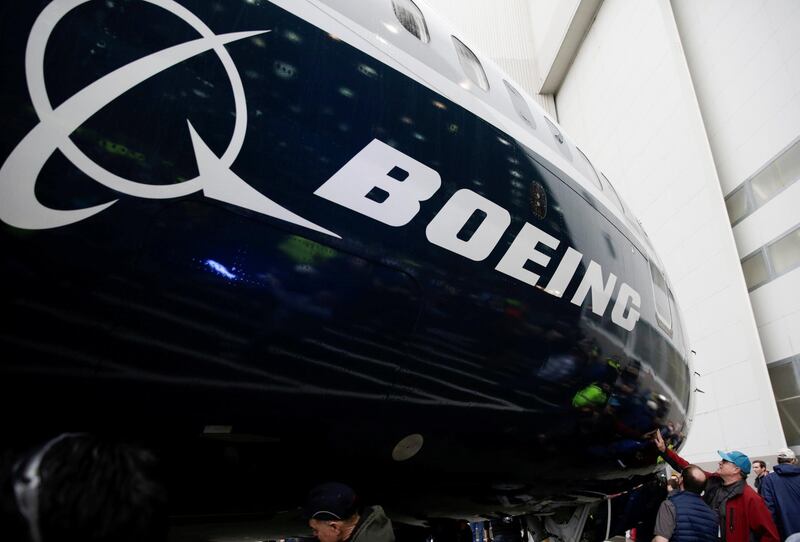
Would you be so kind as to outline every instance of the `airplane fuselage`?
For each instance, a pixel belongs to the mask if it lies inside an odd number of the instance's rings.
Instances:
[[[0,137],[0,235],[5,255],[0,277],[4,314],[0,391],[14,448],[65,430],[113,433],[148,442],[167,458],[175,515],[276,512],[297,505],[310,485],[333,478],[351,483],[401,517],[418,518],[540,511],[625,490],[652,474],[656,455],[645,434],[660,428],[676,446],[685,440],[690,415],[690,374],[680,314],[670,294],[657,308],[654,280],[655,255],[626,210],[617,209],[560,154],[538,108],[536,129],[493,106],[493,97],[448,80],[446,71],[383,38],[354,20],[357,2],[199,3],[161,0],[145,2],[20,2],[8,8],[1,19],[5,129]],[[487,67],[493,92],[505,92],[495,71]]]

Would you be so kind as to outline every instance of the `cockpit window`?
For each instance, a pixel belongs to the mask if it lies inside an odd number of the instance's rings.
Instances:
[[[672,321],[671,317],[669,296],[667,284],[662,273],[651,260],[650,265],[655,301],[656,314],[659,326],[670,335],[672,331]]]
[[[553,135],[557,147],[564,157],[571,161],[572,161],[572,155],[566,142],[559,128],[555,124],[545,117],[545,120],[550,130]]]
[[[598,189],[602,190],[603,188],[600,180],[594,168],[589,160],[585,155],[580,149],[576,147],[578,157],[578,161],[581,168],[587,177],[596,185]]]
[[[473,52],[455,36],[451,36],[462,68],[469,81],[480,88],[484,91],[488,91],[490,87],[486,74],[480,62]]]
[[[406,30],[424,43],[429,43],[430,37],[424,16],[421,11],[412,0],[392,0],[392,6],[397,19]]]
[[[525,99],[514,87],[505,80],[503,80],[509,94],[513,106],[517,113],[528,126],[536,130],[536,126],[533,115]]]

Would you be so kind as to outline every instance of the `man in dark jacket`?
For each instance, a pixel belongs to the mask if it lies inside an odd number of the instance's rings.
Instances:
[[[354,491],[349,486],[339,483],[326,483],[313,488],[307,497],[306,511],[313,534],[321,542],[394,542],[395,538],[391,521],[380,506],[359,507],[358,499]]]
[[[717,514],[703,501],[701,495],[706,486],[707,477],[703,470],[694,465],[688,465],[677,479],[679,486],[661,505],[656,520],[653,542],[716,542],[719,529]]]
[[[779,542],[779,535],[774,522],[764,502],[759,496],[746,482],[746,477],[751,468],[750,461],[746,455],[738,451],[728,452],[719,452],[721,459],[718,470],[714,473],[706,472],[708,479],[704,500],[718,514],[720,521],[720,539],[724,542],[749,542],[752,536],[757,542]],[[661,433],[657,430],[653,441],[664,458],[675,470],[681,470],[690,464],[682,458],[673,450],[667,449]]]
[[[800,533],[800,466],[798,466],[795,453],[790,448],[784,448],[778,452],[778,464],[773,467],[774,472],[764,479],[761,494],[777,525],[783,540],[795,533]]]
[[[754,481],[754,486],[756,490],[760,495],[761,492],[761,487],[764,479],[768,473],[767,464],[762,460],[754,460],[752,463],[752,469],[756,477]]]

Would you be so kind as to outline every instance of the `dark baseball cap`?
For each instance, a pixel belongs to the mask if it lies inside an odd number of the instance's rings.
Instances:
[[[358,499],[353,489],[343,483],[329,482],[314,487],[309,493],[306,501],[305,514],[309,519],[324,520],[344,520],[353,516],[357,512]]]

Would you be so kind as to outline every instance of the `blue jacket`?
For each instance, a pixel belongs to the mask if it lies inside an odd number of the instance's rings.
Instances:
[[[678,491],[668,497],[675,507],[676,513],[676,522],[674,531],[670,541],[677,542],[697,541],[702,542],[716,542],[719,531],[718,516],[704,501],[699,495],[686,491]]]
[[[772,515],[781,535],[781,539],[786,539],[789,535],[800,532],[800,466],[791,464],[778,464],[773,467],[773,472],[766,476],[762,483],[761,494]]]

